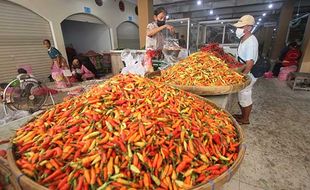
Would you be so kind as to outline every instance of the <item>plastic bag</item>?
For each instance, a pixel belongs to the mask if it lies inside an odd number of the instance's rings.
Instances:
[[[124,74],[136,74],[142,76],[146,73],[146,70],[144,66],[143,67],[144,55],[135,51],[128,50],[124,50],[121,55],[121,59],[125,62],[125,66],[122,70],[121,73]]]
[[[8,115],[6,115],[2,118],[0,120],[0,126],[15,120],[31,115],[30,114],[28,111],[18,110],[17,111],[13,111],[8,113]]]
[[[166,38],[164,42],[164,46],[162,51],[164,55],[164,62],[169,63],[167,64],[174,65],[177,61],[178,63],[179,59],[178,57],[181,50],[181,49],[178,43],[178,39],[170,38]]]
[[[278,79],[282,81],[286,81],[289,74],[289,73],[297,71],[297,66],[293,65],[294,66],[282,67],[281,66],[280,72],[278,76]]]

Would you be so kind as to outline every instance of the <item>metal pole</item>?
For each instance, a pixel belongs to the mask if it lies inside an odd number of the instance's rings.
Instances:
[[[187,50],[189,53],[189,47],[190,33],[190,26],[191,22],[190,24],[190,19],[188,19],[187,33]]]
[[[224,25],[223,32],[222,40],[222,44],[224,44],[225,36],[226,29],[226,25]]]
[[[200,23],[198,23],[197,32],[196,46],[197,50],[198,48],[198,44],[200,32]]]

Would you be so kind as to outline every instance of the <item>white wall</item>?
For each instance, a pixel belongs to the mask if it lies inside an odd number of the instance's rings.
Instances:
[[[137,25],[131,22],[123,22],[117,27],[117,31],[118,47],[122,48],[139,49],[139,29]]]
[[[62,22],[62,28],[64,39],[66,45],[71,44],[72,44],[77,53],[85,53],[90,50],[93,50],[97,52],[101,52],[106,51],[111,49],[111,42],[110,37],[109,30],[107,26],[103,24],[99,24],[91,23],[76,21],[68,20],[66,20]]]
[[[102,7],[97,6],[94,0],[8,0],[25,7],[31,10],[44,18],[50,22],[51,28],[53,35],[55,45],[65,56],[65,45],[60,24],[66,18],[71,15],[84,12],[84,7],[89,7],[91,10],[91,14],[95,16],[101,20],[108,25],[112,32],[113,47],[117,47],[117,38],[116,29],[119,24],[125,21],[128,21],[130,16],[133,22],[138,23],[138,18],[134,11],[136,5],[133,4],[126,1],[124,1],[125,7],[125,11],[123,12],[119,10],[118,5],[119,1],[113,0],[105,0]]]

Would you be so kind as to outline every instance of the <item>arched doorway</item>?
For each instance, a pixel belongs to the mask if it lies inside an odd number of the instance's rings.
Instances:
[[[89,51],[94,51],[98,53],[102,53],[102,52],[111,50],[111,39],[110,35],[109,28],[103,21],[96,17],[92,15],[83,13],[79,13],[70,16],[65,19],[61,24],[66,49],[71,48],[75,50],[77,54],[83,54]],[[69,54],[68,59],[69,63],[72,61]]]
[[[137,25],[134,22],[126,21],[122,23],[117,27],[117,34],[118,44],[118,48],[124,48],[135,49],[139,49],[139,29]]]

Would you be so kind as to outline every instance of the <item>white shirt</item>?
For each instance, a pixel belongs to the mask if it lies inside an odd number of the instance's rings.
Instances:
[[[253,60],[255,65],[258,58],[258,42],[255,36],[253,35],[252,35],[246,39],[246,40],[241,43],[240,44],[238,48],[238,56],[244,60],[245,61]]]

